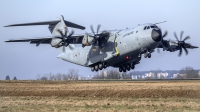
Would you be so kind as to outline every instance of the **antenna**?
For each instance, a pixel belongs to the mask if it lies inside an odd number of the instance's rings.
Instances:
[[[165,21],[156,23],[154,24],[160,24],[168,21]]]

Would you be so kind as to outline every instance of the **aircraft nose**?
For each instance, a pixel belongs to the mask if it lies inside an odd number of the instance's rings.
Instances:
[[[152,39],[156,42],[158,42],[162,40],[162,34],[160,30],[157,30],[153,29],[152,31],[152,35],[151,33]]]

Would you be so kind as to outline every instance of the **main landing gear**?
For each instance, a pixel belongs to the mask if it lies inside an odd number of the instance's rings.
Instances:
[[[123,72],[130,71],[130,70],[135,68],[135,65],[132,63],[128,63],[119,67],[119,72]]]
[[[91,67],[91,71],[96,71],[104,69],[102,68],[107,68],[108,66],[109,65],[105,62],[101,62],[97,64],[96,64]]]

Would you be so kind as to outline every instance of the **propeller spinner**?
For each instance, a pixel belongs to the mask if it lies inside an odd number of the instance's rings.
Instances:
[[[57,31],[60,33],[61,37],[59,37],[63,40],[61,41],[62,45],[60,46],[63,46],[63,51],[65,51],[65,47],[66,47],[72,42],[72,38],[71,38],[74,33],[74,32],[73,28],[70,33],[67,35],[67,33],[64,33],[60,30]]]

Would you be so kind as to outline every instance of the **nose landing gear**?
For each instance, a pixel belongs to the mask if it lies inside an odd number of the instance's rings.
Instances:
[[[151,58],[151,53],[155,51],[152,49],[151,50],[147,50],[144,54],[144,58]]]
[[[145,53],[144,56],[144,58],[151,58],[151,53]]]

